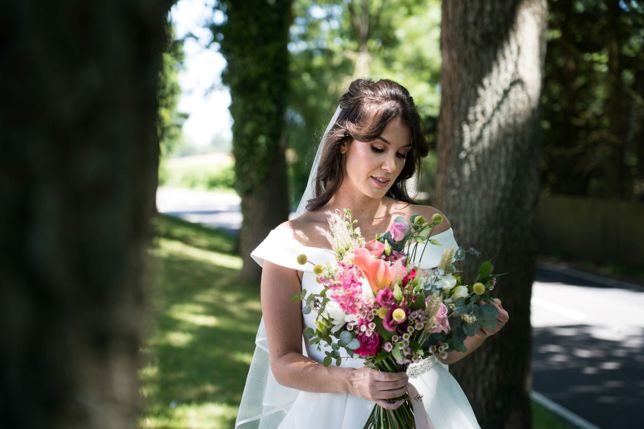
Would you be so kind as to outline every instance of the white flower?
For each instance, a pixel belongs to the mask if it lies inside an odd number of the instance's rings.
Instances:
[[[469,294],[467,286],[462,285],[455,288],[454,289],[452,293],[452,298],[456,299],[461,298],[466,298]]]
[[[455,277],[451,274],[446,274],[438,280],[437,284],[439,288],[448,290],[453,288],[456,284],[457,281]]]
[[[331,320],[334,326],[332,330],[336,331],[346,324],[347,320],[347,315],[341,308],[337,302],[330,300],[325,307],[325,312]]]

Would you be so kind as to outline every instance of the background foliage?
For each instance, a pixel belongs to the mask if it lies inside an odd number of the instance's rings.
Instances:
[[[542,169],[542,184],[547,191],[557,194],[644,201],[644,145],[642,129],[644,117],[644,5],[641,1],[549,0],[550,10],[545,77],[542,98],[544,142],[544,153]]]

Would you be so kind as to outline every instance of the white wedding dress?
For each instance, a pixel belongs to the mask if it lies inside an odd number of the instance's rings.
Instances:
[[[247,379],[235,427],[241,429],[257,428],[262,429],[361,429],[373,408],[374,402],[346,394],[315,393],[297,390],[279,385],[272,375],[268,361],[268,349],[263,327],[261,325],[257,335],[255,355]],[[433,359],[425,364],[418,375],[410,376],[410,381],[422,396],[423,405],[435,429],[471,429],[479,427],[471,407],[463,391],[444,364]],[[303,272],[302,287],[308,291],[319,292],[321,287],[316,281],[311,264],[299,265],[296,260],[298,254],[305,254],[311,262],[323,264],[334,260],[334,253],[329,249],[305,246],[296,240],[289,229],[282,226],[273,230],[250,255],[261,265],[266,261]],[[458,246],[451,228],[432,237],[439,241],[440,245],[428,245],[420,265],[425,268],[436,267],[444,249]],[[310,346],[303,339],[303,349],[309,358],[321,362],[325,355],[314,346]],[[357,368],[363,366],[362,359],[346,357],[340,366]],[[315,313],[303,316],[305,326],[314,327]]]

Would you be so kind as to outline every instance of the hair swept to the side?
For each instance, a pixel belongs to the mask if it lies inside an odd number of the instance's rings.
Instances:
[[[384,79],[376,81],[358,78],[351,83],[347,92],[340,97],[341,112],[323,142],[324,147],[317,170],[315,182],[315,197],[307,202],[306,210],[315,210],[324,206],[337,191],[343,179],[341,146],[355,139],[361,141],[373,141],[379,136],[390,121],[398,117],[409,128],[411,136],[411,149],[408,153],[406,162],[401,172],[387,193],[389,197],[409,203],[415,203],[408,193],[404,182],[420,169],[421,159],[427,155],[429,150],[428,144],[422,132],[420,117],[413,100],[407,89],[392,80]]]

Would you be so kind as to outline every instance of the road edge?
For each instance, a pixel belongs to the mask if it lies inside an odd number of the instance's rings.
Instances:
[[[540,393],[533,390],[531,393],[531,399],[538,403],[545,408],[556,415],[567,423],[578,429],[601,429],[601,428],[591,423],[564,407],[549,399]]]

